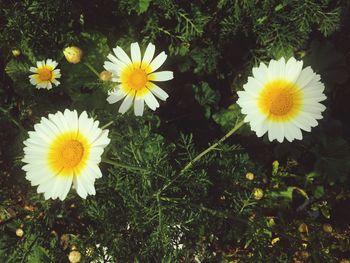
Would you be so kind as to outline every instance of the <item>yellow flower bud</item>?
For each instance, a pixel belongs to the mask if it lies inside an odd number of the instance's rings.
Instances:
[[[75,64],[79,63],[82,57],[83,53],[81,49],[75,46],[73,46],[65,48],[63,52],[65,57],[69,63],[71,63]]]
[[[254,188],[253,191],[254,198],[257,200],[259,200],[263,198],[264,194],[263,190],[260,188]]]
[[[323,224],[323,231],[327,233],[331,233],[333,230],[332,226],[329,224]]]
[[[16,230],[16,236],[21,237],[25,234],[24,233],[23,229],[19,228]]]
[[[309,230],[308,232],[308,227],[305,223],[301,223],[298,228],[298,231],[301,233],[307,233],[308,235]]]
[[[75,250],[73,251],[71,251],[68,256],[69,262],[74,263],[76,263],[80,262],[81,258],[81,253],[79,251]]]
[[[100,80],[104,81],[108,81],[111,80],[112,76],[112,73],[108,71],[104,70],[105,71],[102,71],[99,75]]]
[[[17,57],[21,55],[21,51],[17,48],[16,48],[12,50],[12,55],[15,57]]]
[[[246,175],[246,179],[251,181],[252,180],[254,179],[254,174],[250,172],[249,171]]]
[[[273,239],[272,238],[271,244],[274,245],[281,240],[279,239],[281,238],[277,237]]]

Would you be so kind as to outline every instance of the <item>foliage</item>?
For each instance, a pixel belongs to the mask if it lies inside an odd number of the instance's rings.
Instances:
[[[49,1],[35,0],[14,1],[2,0],[0,4],[0,138],[0,262],[68,262],[69,251],[77,250],[82,254],[82,262],[338,262],[342,259],[349,259],[349,211],[343,208],[349,206],[350,142],[349,102],[350,96],[350,47],[350,7],[348,1],[312,0],[307,1],[243,0],[198,1],[158,0]],[[247,125],[232,137],[220,144],[188,169],[184,169],[200,152],[217,141],[243,117],[235,101],[253,66],[281,56],[300,58],[320,75],[326,86],[327,108],[324,119],[311,133],[303,133],[303,141],[281,144],[269,143],[265,137],[257,138]],[[83,200],[72,190],[65,201],[45,200],[26,179],[22,169],[23,141],[41,117],[65,108],[85,110],[103,125],[112,121],[109,127],[111,140],[100,166],[104,176],[95,183],[97,195]],[[110,82],[101,80],[95,75],[102,71],[105,58],[117,44],[125,49],[134,41],[139,42],[143,51],[149,41],[155,43],[158,51],[165,50],[168,55],[167,67],[174,71],[175,79],[164,87],[171,96],[155,113],[147,110],[142,118],[129,114],[118,115],[117,106],[106,103],[106,93],[115,86]],[[49,91],[36,89],[28,82],[29,68],[45,58],[57,59],[62,73],[61,85]],[[83,58],[80,64],[70,64],[64,59],[62,49],[77,44],[83,51]],[[20,50],[21,56],[13,56],[11,52],[15,48]],[[254,180],[245,178],[248,171],[254,174]],[[18,228],[24,231],[23,237],[15,234]]]

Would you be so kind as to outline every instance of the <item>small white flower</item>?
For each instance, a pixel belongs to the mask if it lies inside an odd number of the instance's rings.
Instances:
[[[55,114],[49,114],[48,118],[42,117],[40,123],[34,125],[34,131],[29,131],[29,138],[24,141],[24,157],[22,160],[25,164],[22,169],[26,172],[26,178],[31,182],[32,186],[38,185],[37,192],[44,193],[45,199],[65,199],[71,187],[72,183],[79,196],[86,198],[88,194],[95,195],[94,183],[96,178],[103,177],[98,165],[101,160],[101,156],[105,147],[109,144],[108,131],[98,128],[99,122],[88,117],[84,110],[79,117],[76,110],[72,111],[66,109],[63,113],[59,111]]]
[[[48,89],[48,90],[52,88],[52,84],[53,84],[57,86],[61,83],[56,79],[61,78],[60,69],[54,69],[57,67],[58,63],[55,61],[51,59],[47,59],[45,63],[45,60],[37,62],[37,67],[30,67],[30,71],[36,74],[29,75],[30,83],[38,88]]]
[[[286,63],[284,57],[277,61],[272,59],[267,67],[263,62],[259,67],[253,68],[253,77],[249,77],[247,83],[243,86],[244,90],[238,92],[239,99],[237,103],[241,108],[242,113],[247,115],[243,121],[249,122],[252,130],[260,137],[268,131],[268,137],[271,142],[275,139],[279,142],[283,142],[284,138],[291,142],[295,139],[302,140],[302,135],[301,130],[310,132],[312,127],[317,126],[318,120],[323,118],[321,114],[327,107],[319,103],[327,98],[323,93],[325,86],[320,80],[320,76],[313,71],[310,66],[303,69],[303,61],[298,61],[292,57]]]
[[[118,46],[113,49],[115,56],[110,54],[106,57],[111,61],[106,61],[104,64],[104,68],[112,73],[112,81],[118,82],[117,87],[108,95],[110,95],[106,100],[111,104],[124,99],[119,109],[119,113],[125,113],[131,106],[134,101],[134,112],[136,116],[143,116],[144,104],[145,102],[150,109],[154,110],[160,105],[156,99],[155,96],[164,101],[168,98],[168,94],[153,82],[165,81],[173,79],[173,71],[163,71],[155,72],[165,61],[167,57],[164,51],[153,59],[155,51],[155,47],[153,44],[149,43],[142,59],[140,48],[138,43],[131,43],[131,58],[127,55],[123,49]]]

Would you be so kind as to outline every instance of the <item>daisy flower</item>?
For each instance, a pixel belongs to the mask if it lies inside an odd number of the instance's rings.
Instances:
[[[110,104],[118,102],[120,100],[124,99],[119,109],[119,113],[125,113],[131,106],[134,101],[134,112],[136,116],[143,116],[144,104],[145,102],[150,109],[154,110],[160,105],[156,99],[155,96],[164,101],[168,98],[168,94],[164,90],[157,86],[154,82],[165,81],[173,79],[173,71],[163,71],[155,72],[165,61],[167,57],[164,51],[153,59],[155,51],[155,47],[153,44],[149,43],[142,59],[140,48],[138,43],[131,43],[131,58],[127,55],[123,49],[118,46],[113,49],[114,55],[110,54],[106,57],[111,61],[106,61],[104,64],[104,68],[112,73],[112,81],[119,83],[114,90],[110,92],[107,100]]]
[[[37,86],[35,87],[39,89],[41,88],[48,89],[48,90],[52,88],[52,84],[53,84],[57,86],[61,83],[56,79],[61,78],[60,69],[54,69],[57,67],[58,63],[55,61],[51,59],[47,59],[45,63],[45,60],[37,62],[37,67],[30,67],[30,71],[35,73],[29,76],[30,82],[32,85]]]
[[[45,199],[65,199],[71,187],[72,183],[79,196],[86,198],[88,194],[93,195],[95,194],[94,182],[96,178],[100,178],[102,174],[98,166],[101,160],[101,156],[105,147],[109,144],[108,131],[98,128],[99,122],[88,117],[85,111],[78,116],[77,111],[71,111],[67,109],[63,113],[59,111],[55,114],[49,114],[48,118],[42,117],[40,123],[34,125],[34,131],[29,131],[29,138],[24,141],[24,157],[22,160],[25,164],[22,168],[26,173],[26,179],[30,180],[32,186],[38,185],[37,192],[44,193]]]
[[[259,138],[267,132],[270,141],[276,140],[282,143],[285,137],[290,143],[295,139],[302,140],[302,130],[310,132],[312,127],[318,126],[318,120],[323,118],[321,114],[327,107],[319,103],[327,98],[323,93],[325,86],[320,80],[320,76],[313,71],[310,66],[303,69],[303,61],[298,61],[292,57],[286,63],[284,57],[277,61],[272,59],[268,66],[263,63],[258,67],[252,68],[253,76],[248,78],[248,82],[243,86],[244,90],[238,92],[239,99],[237,103],[241,108],[242,113],[246,115],[244,121],[249,122],[252,130],[254,130]]]

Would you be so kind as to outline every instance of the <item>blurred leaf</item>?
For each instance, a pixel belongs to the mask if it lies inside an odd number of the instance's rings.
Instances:
[[[152,0],[139,0],[139,11],[138,13],[140,14],[146,12],[148,8],[151,1]]]
[[[243,114],[242,116],[240,108],[237,104],[233,104],[228,107],[228,109],[221,110],[217,113],[212,115],[215,122],[219,124],[225,132],[227,132],[232,129],[238,120],[242,120],[243,118]],[[240,134],[250,134],[251,132],[249,125],[244,125],[235,133]]]

